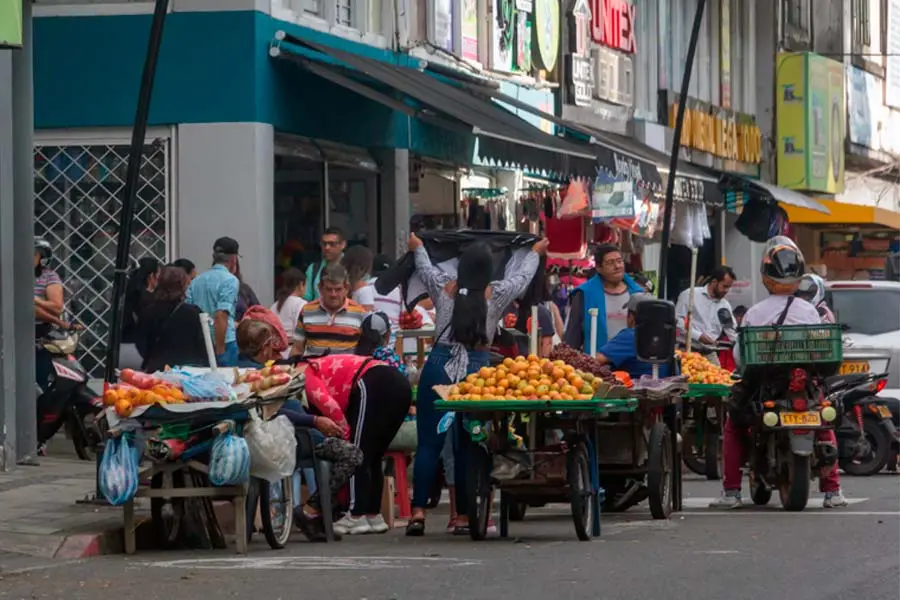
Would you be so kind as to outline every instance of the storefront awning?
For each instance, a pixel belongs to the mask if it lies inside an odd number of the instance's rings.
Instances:
[[[797,224],[820,225],[872,225],[881,226],[895,230],[900,230],[900,213],[877,207],[852,204],[829,200],[818,200],[831,212],[827,214],[812,210],[788,205],[783,206],[791,222]]]
[[[719,180],[719,188],[726,192],[736,191],[775,201],[779,203],[822,213],[826,215],[830,212],[828,208],[814,199],[801,193],[757,180],[730,173],[723,173]]]
[[[275,36],[280,45],[272,46],[270,53],[273,57],[291,60],[308,71],[407,115],[444,128],[471,133],[478,138],[478,157],[497,166],[549,172],[565,176],[596,177],[598,167],[614,162],[613,151],[608,148],[576,142],[548,134],[512,113],[490,99],[477,96],[458,86],[446,83],[420,70],[391,64],[313,42],[279,31]],[[385,86],[401,94],[404,98],[382,91]],[[298,46],[298,52],[289,46]]]

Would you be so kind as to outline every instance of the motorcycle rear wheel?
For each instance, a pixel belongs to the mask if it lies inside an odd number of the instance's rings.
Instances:
[[[797,512],[803,511],[808,502],[810,486],[810,456],[803,456],[792,453],[786,462],[787,466],[786,470],[779,473],[779,494],[782,506],[786,511]]]
[[[857,476],[871,476],[881,471],[886,465],[890,457],[891,449],[891,440],[879,421],[866,417],[863,421],[864,430],[863,432],[871,448],[871,453],[866,459],[858,463],[847,459],[840,461],[840,466],[847,474]]]
[[[84,430],[84,425],[78,421],[79,417],[76,411],[70,411],[66,416],[64,427],[67,435],[72,441],[76,454],[80,460],[87,461],[96,461],[96,454],[94,446],[88,440]]]

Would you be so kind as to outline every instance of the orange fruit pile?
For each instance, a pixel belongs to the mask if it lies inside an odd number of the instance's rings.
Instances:
[[[560,360],[555,361],[531,355],[527,357],[508,358],[498,367],[483,367],[476,373],[471,374],[462,382],[451,387],[447,400],[564,400],[591,399],[602,380],[591,375],[580,371]]]
[[[186,399],[183,391],[173,385],[165,384],[158,384],[149,389],[141,389],[128,385],[118,385],[110,386],[104,394],[103,399],[105,405],[115,407],[116,413],[123,418],[128,418],[136,407],[154,404],[177,404],[184,403]]]
[[[692,352],[688,353],[680,351],[676,351],[676,356],[680,359],[682,375],[686,377],[688,383],[699,384],[713,384],[731,386],[733,382],[730,371],[713,364],[700,354]]]

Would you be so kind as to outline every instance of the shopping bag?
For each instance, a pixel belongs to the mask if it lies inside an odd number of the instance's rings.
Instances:
[[[216,437],[211,450],[208,475],[211,483],[216,486],[237,485],[248,483],[250,475],[250,452],[246,440],[229,431]]]
[[[99,485],[101,493],[111,505],[122,505],[133,498],[138,488],[138,471],[139,467],[138,454],[135,448],[131,445],[126,436],[122,435],[118,437],[109,439],[106,443],[99,470]]]
[[[412,419],[406,421],[401,425],[389,447],[389,451],[394,451],[411,452],[416,450],[417,446],[417,427],[416,420]]]
[[[244,437],[250,453],[250,475],[274,483],[283,478],[291,476],[295,470],[297,443],[293,426],[287,417],[280,415],[271,420],[263,421],[255,413],[251,413],[252,417],[244,431]]]

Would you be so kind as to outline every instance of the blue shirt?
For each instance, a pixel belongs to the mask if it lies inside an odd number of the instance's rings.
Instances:
[[[635,328],[627,328],[622,330],[599,350],[612,364],[618,370],[627,371],[632,378],[636,379],[643,375],[652,375],[652,364],[638,360],[636,355],[635,334]],[[660,378],[669,376],[669,364],[659,365],[659,374]]]
[[[186,302],[197,306],[204,312],[214,317],[217,312],[225,312],[229,315],[225,335],[225,343],[236,342],[235,317],[236,305],[240,286],[237,278],[223,265],[214,265],[211,269],[201,274],[194,279],[187,290]]]

